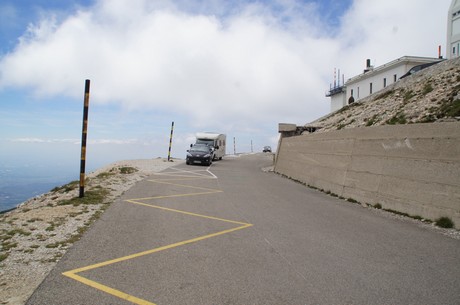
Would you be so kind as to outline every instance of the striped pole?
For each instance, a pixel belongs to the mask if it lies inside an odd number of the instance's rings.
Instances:
[[[171,157],[170,158],[172,143],[173,134],[174,124],[174,120],[172,123],[170,137],[169,149],[168,154],[168,161],[170,161]]]
[[[86,79],[85,83],[84,106],[83,111],[82,138],[81,145],[81,152],[80,175],[80,179],[79,198],[83,198],[84,196],[85,171],[86,149],[87,136],[88,114],[89,100],[90,84],[90,80]]]
[[[233,142],[234,146],[233,144],[234,148],[234,155],[236,155],[236,141],[234,136],[233,138]]]

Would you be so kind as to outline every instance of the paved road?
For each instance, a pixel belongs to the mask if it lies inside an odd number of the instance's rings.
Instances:
[[[238,158],[227,158],[212,165],[208,171],[206,167],[179,165],[138,183],[106,211],[101,219],[69,251],[28,301],[30,305],[148,304],[239,305],[266,304],[460,304],[460,242],[409,222],[395,219],[313,190],[275,174],[261,171],[262,167],[271,165],[270,155],[257,154]]]

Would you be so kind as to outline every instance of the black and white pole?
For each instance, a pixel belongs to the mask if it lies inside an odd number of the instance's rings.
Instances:
[[[234,155],[236,155],[236,141],[234,136],[233,138],[233,142],[234,146],[233,144],[234,148]]]
[[[82,198],[84,197],[85,175],[86,148],[87,136],[88,116],[89,100],[90,84],[90,80],[86,79],[85,84],[84,103],[83,114],[82,135],[81,148],[81,153],[80,172],[79,197]]]
[[[171,153],[172,141],[173,136],[174,122],[173,120],[171,127],[170,139],[169,146],[168,157],[168,161],[171,161],[171,155],[170,157]]]

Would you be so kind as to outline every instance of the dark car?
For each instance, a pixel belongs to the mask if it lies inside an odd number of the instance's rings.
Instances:
[[[400,77],[400,79],[402,79],[415,73],[426,68],[436,64],[442,61],[441,59],[440,61],[430,62],[432,63],[427,63],[415,66],[408,71],[407,73]]]
[[[264,146],[263,150],[264,154],[266,152],[271,152],[271,147],[269,146]]]
[[[188,165],[193,164],[200,164],[211,165],[214,157],[214,151],[213,147],[203,144],[196,144],[191,146],[189,150],[187,150],[186,160],[186,164]]]

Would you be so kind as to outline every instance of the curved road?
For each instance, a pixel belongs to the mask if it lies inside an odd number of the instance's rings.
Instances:
[[[205,305],[296,304],[460,304],[460,242],[412,223],[385,216],[380,212],[329,196],[272,173],[264,172],[260,168],[271,165],[272,155],[256,154],[237,158],[227,157],[209,167],[178,165],[138,183],[110,207],[99,221],[65,255],[28,301],[29,305],[151,304],[166,305],[182,304]]]

